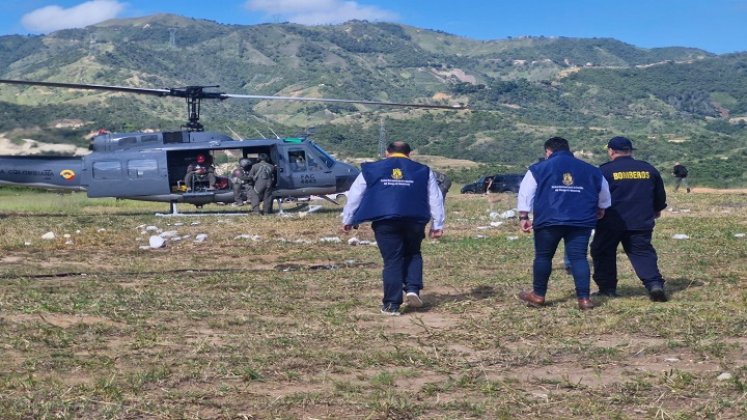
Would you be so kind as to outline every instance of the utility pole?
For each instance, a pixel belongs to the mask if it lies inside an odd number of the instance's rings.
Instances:
[[[385,124],[385,117],[381,115],[380,119],[380,123],[379,144],[379,158],[385,158],[387,142]]]
[[[170,37],[169,38],[169,44],[171,48],[176,48],[175,33],[176,35],[177,28],[169,28]]]

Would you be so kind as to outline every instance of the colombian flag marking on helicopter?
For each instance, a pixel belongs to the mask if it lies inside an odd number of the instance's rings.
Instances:
[[[74,171],[73,170],[65,169],[60,172],[60,177],[61,175],[64,179],[69,181],[74,179],[76,175]]]

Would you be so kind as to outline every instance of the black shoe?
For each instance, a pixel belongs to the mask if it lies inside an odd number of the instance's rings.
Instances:
[[[667,296],[664,290],[663,286],[658,285],[652,286],[649,290],[649,296],[651,301],[656,302],[667,302],[668,300]]]
[[[592,296],[615,298],[619,297],[619,296],[615,290],[600,290],[600,291],[592,293]]]

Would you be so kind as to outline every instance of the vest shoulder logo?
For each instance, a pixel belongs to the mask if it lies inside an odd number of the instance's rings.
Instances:
[[[401,169],[397,168],[394,168],[391,175],[392,179],[398,180],[403,178],[403,174]]]
[[[567,172],[563,174],[563,179],[562,183],[567,186],[573,185],[574,181],[573,180],[572,174]]]

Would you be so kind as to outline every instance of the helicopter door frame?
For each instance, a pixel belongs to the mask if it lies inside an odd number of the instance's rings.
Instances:
[[[287,161],[291,179],[291,188],[296,189],[301,189],[308,188],[317,191],[321,188],[330,188],[334,191],[336,187],[336,179],[332,169],[327,167],[319,158],[306,147],[288,147],[284,152]]]
[[[169,194],[170,192],[165,151],[140,151],[111,154],[91,155],[86,160],[85,166],[88,170],[89,182],[88,197],[109,197],[126,198]]]

